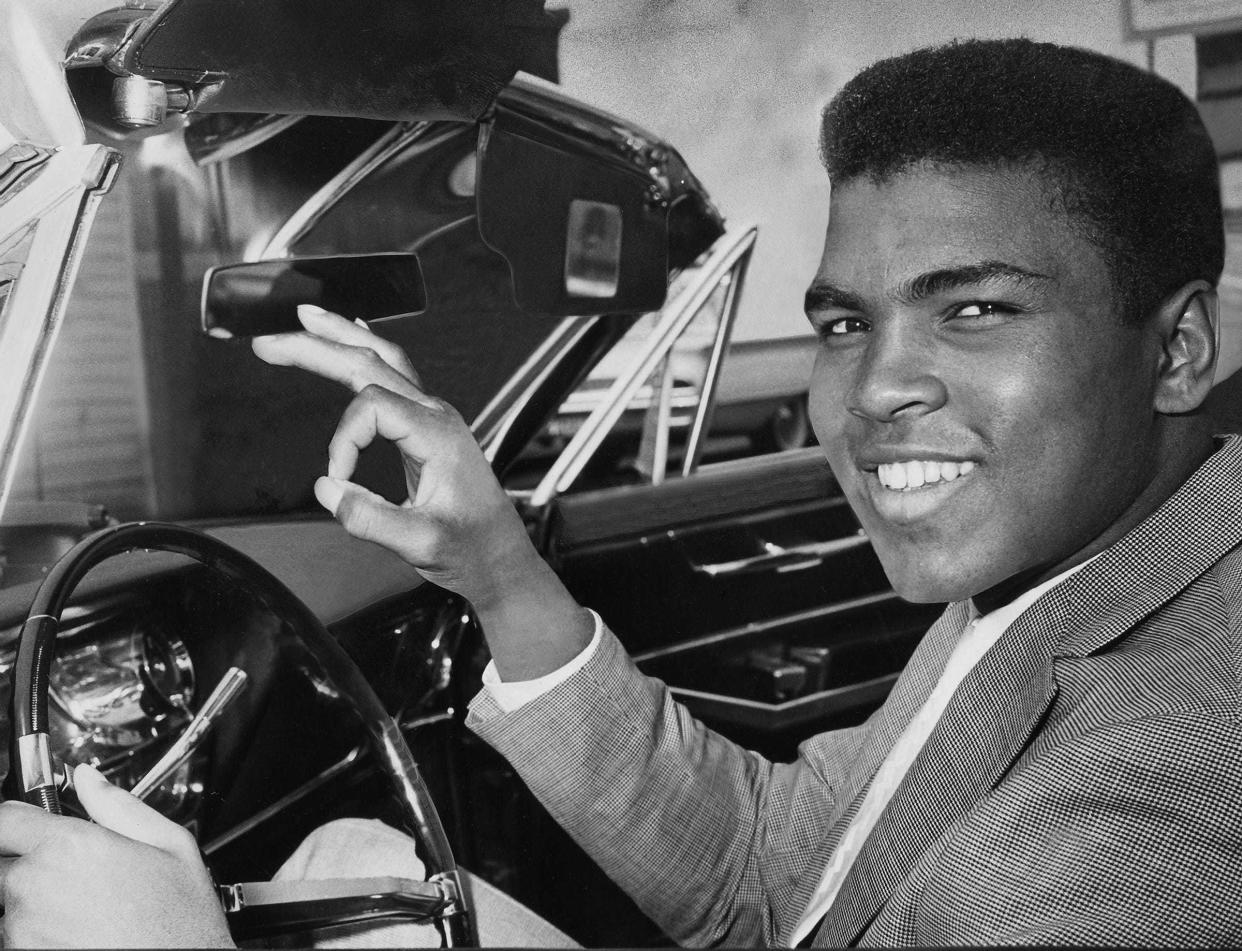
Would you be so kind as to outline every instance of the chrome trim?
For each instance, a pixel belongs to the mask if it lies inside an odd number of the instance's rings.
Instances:
[[[754,728],[779,729],[786,726],[807,725],[813,720],[871,704],[879,705],[900,676],[900,671],[775,703],[674,686],[669,687],[670,695],[688,707],[695,716]]]
[[[479,413],[471,427],[489,462],[495,464],[496,454],[514,423],[560,362],[561,357],[578,342],[600,318],[593,316],[563,320],[529,356]]]
[[[454,868],[453,870],[438,873],[429,877],[428,884],[434,884],[440,889],[445,899],[444,915],[465,911],[464,892],[458,869]]]
[[[140,799],[145,799],[166,780],[197,751],[216,721],[241,694],[248,684],[248,675],[238,667],[232,667],[226,672],[185,729],[164,754],[130,790],[131,794]]]
[[[715,578],[768,570],[778,573],[785,573],[820,566],[826,558],[838,553],[866,545],[870,541],[861,528],[856,535],[814,543],[787,549],[768,542],[763,543],[766,551],[757,555],[735,560],[703,565],[693,564],[692,568],[695,573]]]
[[[267,945],[262,939],[282,934],[311,932],[340,925],[382,920],[434,921],[439,931],[447,926],[451,934],[477,947],[477,939],[468,928],[452,927],[454,921],[466,915],[452,882],[431,879],[426,881],[386,876],[365,878],[248,882],[216,887],[221,903],[230,920],[230,928],[241,946]],[[448,941],[445,946],[456,946],[458,942]]]
[[[422,917],[435,915],[457,900],[453,882],[434,880],[425,881],[389,876],[354,878],[315,879],[236,883],[219,887],[226,913],[239,911],[245,908],[357,898],[369,906],[365,899],[383,897],[402,899],[408,906],[403,915],[399,909],[383,910],[368,914],[369,908],[359,909],[357,920],[367,920],[372,917]]]
[[[174,634],[164,631],[147,631],[143,648],[143,665],[151,687],[159,697],[173,707],[188,714],[196,683],[196,673],[190,653],[183,641]],[[166,659],[170,661],[175,671],[178,683],[172,694],[165,694],[151,668],[151,659],[146,651],[149,646],[162,647],[168,652]]]
[[[32,408],[55,342],[98,203],[113,182],[120,159],[115,151],[100,145],[63,148],[50,156],[37,177],[0,201],[0,241],[34,225],[32,244],[21,275],[7,302],[7,316],[0,324],[0,352],[3,356],[4,373],[0,373],[0,513],[1,517],[15,476],[19,448],[30,423]]]
[[[113,79],[111,100],[112,116],[118,124],[129,129],[150,129],[163,125],[168,116],[184,114],[192,108],[196,100],[196,93],[187,87],[179,84],[147,79],[139,76],[125,75]]]
[[[666,307],[663,317],[647,339],[645,349],[626,372],[617,377],[600,406],[596,408],[551,467],[531,496],[531,507],[541,507],[570,488],[614,425],[627,408],[632,397],[651,376],[659,362],[704,305],[724,277],[753,246],[757,235],[757,227],[752,226],[727,235],[717,241],[697,280],[689,285]]]
[[[752,238],[749,251],[740,258],[735,268],[721,279],[727,283],[726,298],[702,385],[701,396],[688,440],[682,470],[682,476],[688,476],[696,472],[716,405],[718,390],[717,384],[720,369],[732,332],[740,302],[746,274],[752,255],[754,243]]]
[[[356,158],[307,200],[276,232],[263,248],[251,260],[291,257],[291,247],[299,240],[333,207],[356,186],[389,160],[412,145],[422,152],[436,147],[449,138],[463,134],[462,126],[448,125],[438,130],[439,134],[434,134],[437,123],[423,121],[397,125]]]
[[[227,914],[235,913],[245,907],[245,901],[243,886],[247,883],[237,883],[235,884],[220,884],[216,885],[217,895],[223,911]]]
[[[601,387],[597,389],[579,389],[568,395],[559,408],[557,415],[562,418],[575,417],[587,417],[601,402],[606,393],[606,388]],[[692,386],[684,382],[676,384],[673,388],[671,405],[674,411],[694,411],[700,403],[698,391]],[[647,410],[655,399],[654,388],[644,384],[635,394],[628,407],[629,411]]]
[[[900,675],[900,671],[840,686],[775,703],[684,687],[670,686],[668,691],[678,699],[685,698],[704,701],[723,700],[729,705],[758,712],[782,712],[810,706],[822,705],[825,700],[848,698],[859,692],[894,683]]]
[[[375,755],[381,762],[381,769],[392,779],[394,787],[407,807],[404,811],[406,820],[412,824],[415,837],[422,847],[422,858],[430,877],[441,873],[454,871],[456,866],[447,836],[443,828],[433,801],[396,721],[390,719],[383,723],[380,748],[375,750]]]
[[[58,621],[57,641],[77,636],[86,624],[92,624],[110,621],[121,615],[122,611],[118,606],[120,599],[112,598],[100,605],[67,605],[59,619],[53,618],[45,614],[35,615],[31,617],[48,617],[52,620]],[[7,649],[13,647],[20,635],[22,627],[29,618],[21,623],[8,628],[0,629],[0,674],[8,671],[3,652]]]
[[[261,124],[204,152],[199,153],[195,159],[196,164],[202,167],[210,167],[236,156],[269,140],[302,121],[306,117],[299,114],[280,116],[271,116]]]
[[[20,188],[23,180],[35,172],[54,154],[52,149],[40,147],[27,143],[16,143],[0,154],[0,205],[8,201]],[[11,279],[7,272],[5,277]]]
[[[56,786],[56,776],[52,764],[49,734],[41,732],[37,732],[18,737],[17,741],[22,767],[22,790],[28,792],[34,789]]]
[[[635,462],[638,471],[645,474],[652,485],[658,485],[664,482],[667,472],[672,411],[671,400],[673,385],[673,369],[670,347],[664,354],[658,368],[653,375],[659,377],[654,399],[648,406],[644,416],[639,449]]]
[[[787,615],[761,622],[752,623],[741,627],[724,630],[672,645],[653,649],[633,656],[633,660],[636,664],[692,651],[704,647],[717,645],[741,638],[760,634],[787,626],[818,620],[857,609],[897,600],[897,595],[891,591],[885,591]]]
[[[202,851],[208,856],[257,828],[348,771],[367,750],[367,744],[359,744],[346,753],[342,758],[293,790],[221,834],[203,846]],[[407,731],[431,724],[452,720],[455,715],[453,708],[438,713],[401,722],[401,730]]]
[[[351,749],[344,757],[281,798],[237,824],[203,846],[202,851],[208,856],[258,827],[347,771],[359,759],[366,749],[366,744],[361,744]]]

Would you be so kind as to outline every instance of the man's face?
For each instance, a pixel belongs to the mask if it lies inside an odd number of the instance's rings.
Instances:
[[[1151,327],[1121,325],[1108,272],[1100,252],[1071,228],[1063,212],[1051,205],[1035,174],[1021,170],[915,168],[878,185],[863,177],[834,188],[823,261],[807,296],[808,317],[822,338],[810,394],[812,420],[831,467],[868,534],[897,593],[914,601],[948,601],[971,596],[1013,578],[1061,565],[1113,525],[1152,478],[1157,465],[1158,419],[1152,407],[1162,346]]]

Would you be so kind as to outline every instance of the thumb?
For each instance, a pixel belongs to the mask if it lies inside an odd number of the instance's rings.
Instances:
[[[197,858],[197,848],[188,832],[128,792],[110,783],[98,770],[87,764],[79,764],[74,771],[74,786],[80,802],[91,819],[101,826],[126,837],[177,855],[185,854],[187,849]]]
[[[351,536],[374,542],[394,552],[415,566],[419,567],[417,553],[411,545],[413,535],[411,523],[418,520],[418,516],[410,507],[391,503],[379,495],[351,482],[330,477],[319,477],[314,487],[316,497],[323,506],[330,511]]]

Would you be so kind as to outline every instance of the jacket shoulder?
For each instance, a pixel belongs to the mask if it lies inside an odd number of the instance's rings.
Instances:
[[[1075,733],[1102,725],[1151,717],[1180,715],[1203,716],[1235,724],[1242,723],[1242,547],[1226,554],[1195,580],[1116,639],[1087,656],[1059,657],[1054,662],[1054,677],[1058,690],[1053,721],[1063,728],[1076,725]]]

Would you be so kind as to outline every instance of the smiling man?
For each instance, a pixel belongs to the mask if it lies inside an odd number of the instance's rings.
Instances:
[[[807,294],[807,314],[823,341],[811,386],[811,416],[834,472],[900,595],[947,605],[881,709],[861,726],[811,737],[793,763],[771,763],[702,727],[654,680],[641,676],[603,622],[574,602],[537,553],[459,415],[420,389],[403,354],[362,328],[325,312],[304,312],[305,333],[255,341],[261,358],[322,373],[358,390],[333,440],[317,496],[353,534],[384,544],[473,603],[495,659],[468,722],[509,758],[548,809],[674,938],[690,944],[1235,944],[1242,940],[1242,551],[1242,441],[1215,437],[1201,409],[1215,365],[1215,284],[1222,266],[1223,238],[1214,152],[1192,104],[1164,80],[1093,53],[1024,41],[959,43],[881,62],[853,79],[826,110],[822,146],[833,189],[822,262]],[[19,804],[0,806],[0,851],[24,855],[4,876],[9,928],[40,937],[84,912],[47,903],[112,887],[93,864],[47,857],[76,827]],[[184,840],[127,806],[124,836],[92,832],[92,851],[110,869],[134,867],[135,839],[163,848],[158,882],[139,870],[115,878],[175,904],[206,940],[221,940],[220,912]],[[394,507],[348,481],[360,448],[378,437],[394,441],[405,456],[411,503]]]
[[[976,605],[995,605],[1110,546],[1173,492],[1212,449],[1199,408],[1210,379],[1216,282],[1222,266],[1223,246],[1214,152],[1192,106],[1168,83],[1103,57],[1017,42],[964,44],[878,64],[855,80],[828,110],[822,151],[835,187],[822,265],[807,294],[807,314],[824,341],[811,390],[818,432],[836,474],[901,594],[918,601],[976,599]]]
[[[306,315],[307,335],[255,343],[259,355],[354,383],[368,382],[339,428],[319,496],[351,532],[386,543],[473,601],[495,658],[468,722],[511,760],[551,812],[671,935],[688,944],[1224,944],[1241,940],[1242,713],[1242,441],[1216,438],[1202,410],[1215,365],[1216,282],[1222,269],[1223,237],[1215,153],[1192,104],[1167,81],[1094,53],[1023,41],[957,43],[878,63],[851,81],[826,110],[821,147],[833,185],[826,243],[805,303],[822,344],[811,384],[811,417],[834,473],[901,596],[950,605],[926,636],[883,707],[862,726],[808,739],[795,763],[773,764],[706,729],[633,665],[607,627],[575,605],[520,535],[511,509],[472,454],[444,449],[463,427],[412,383],[394,354],[379,371],[366,332],[327,315]],[[419,468],[409,509],[392,507],[346,482],[358,450],[378,435],[395,440]]]

